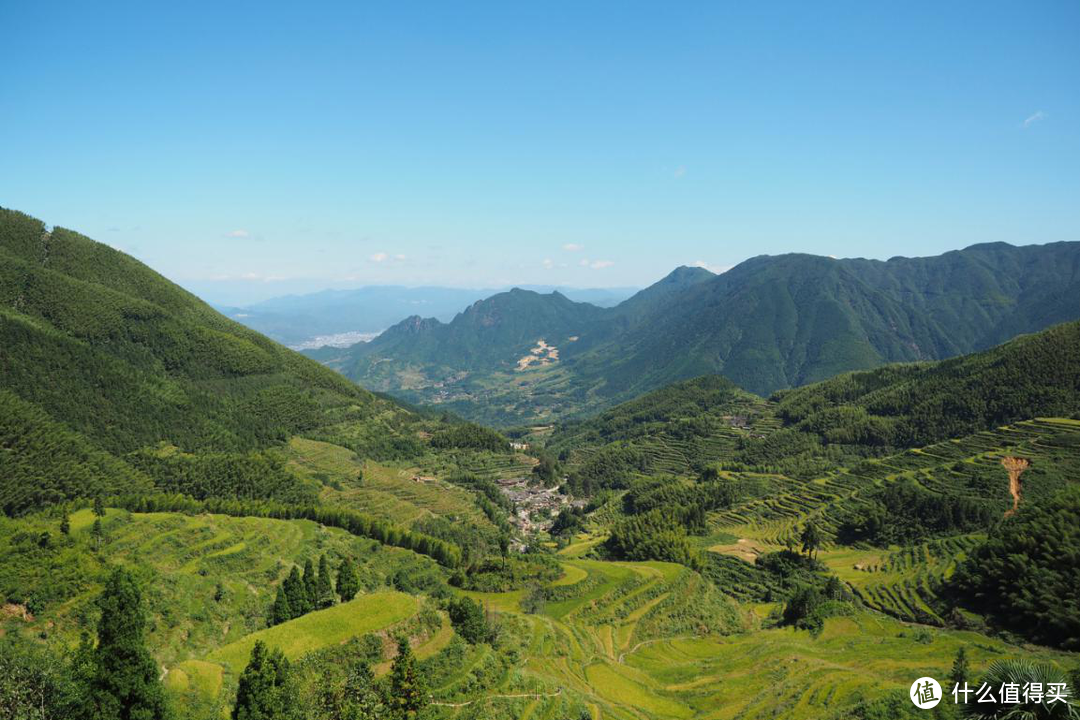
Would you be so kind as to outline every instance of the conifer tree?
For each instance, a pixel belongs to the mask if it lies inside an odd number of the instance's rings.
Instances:
[[[100,518],[105,516],[105,510],[103,500],[101,496],[97,494],[93,501],[93,513],[95,517]]]
[[[965,647],[961,646],[958,651],[953,663],[949,678],[950,682],[954,684],[963,685],[970,675],[970,668]]]
[[[316,604],[318,608],[325,608],[333,606],[336,601],[331,575],[327,558],[324,553],[320,558],[319,562],[318,575],[316,579],[316,590],[317,602]]]
[[[275,600],[271,608],[270,617],[270,625],[277,625],[290,620],[294,617],[293,611],[291,607],[283,585],[278,588]]]
[[[348,676],[344,689],[344,712],[343,717],[349,720],[380,720],[385,717],[385,708],[378,692],[376,692],[374,676],[369,664],[362,661]]]
[[[62,534],[66,536],[70,535],[70,520],[68,514],[65,512],[62,516],[59,529]]]
[[[167,717],[165,698],[158,680],[158,669],[145,644],[146,615],[141,592],[130,572],[118,567],[110,574],[98,603],[101,615],[98,627],[98,644],[94,651],[90,697],[92,706],[91,717],[95,720],[161,720]]]
[[[95,542],[96,549],[100,550],[101,545],[104,537],[103,527],[100,518],[94,520],[91,532]]]
[[[304,614],[308,611],[308,605],[306,591],[299,570],[294,566],[289,575],[284,582],[284,589],[286,597],[291,613],[292,618],[298,617]]]
[[[310,612],[318,608],[318,580],[314,566],[310,558],[305,563],[302,579],[303,583],[304,592],[306,596],[305,612]]]
[[[337,592],[343,602],[347,602],[353,599],[359,591],[359,580],[352,563],[347,559],[342,561],[337,578]]]
[[[407,637],[402,636],[398,640],[398,653],[393,663],[389,679],[389,695],[387,699],[391,717],[395,720],[415,720],[427,705],[429,700],[423,681],[417,672],[415,659]]]
[[[299,720],[300,712],[290,678],[289,663],[280,650],[269,648],[260,640],[255,642],[250,659],[239,679],[236,703],[231,714],[232,720]]]

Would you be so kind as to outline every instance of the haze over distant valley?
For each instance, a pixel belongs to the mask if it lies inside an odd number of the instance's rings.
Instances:
[[[368,286],[354,289],[328,289],[313,293],[282,296],[240,307],[217,304],[213,306],[227,316],[294,349],[300,350],[324,347],[344,347],[371,340],[384,330],[411,315],[421,315],[448,322],[473,303],[509,289],[475,289],[435,287]],[[602,288],[586,289],[545,286],[524,286],[538,292],[558,291],[580,302],[586,302],[601,307],[611,307],[634,294],[635,288]]]

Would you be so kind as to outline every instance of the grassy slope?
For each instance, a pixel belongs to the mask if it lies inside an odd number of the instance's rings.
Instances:
[[[416,598],[399,592],[379,592],[359,597],[349,602],[309,614],[283,624],[252,633],[237,641],[221,647],[208,655],[208,660],[224,664],[238,674],[246,664],[255,642],[260,640],[283,651],[288,658],[296,659],[308,652],[325,646],[339,644],[349,639],[396,624],[416,613],[419,605]]]
[[[388,576],[402,567],[435,567],[433,562],[407,551],[388,548],[312,522],[202,515],[196,517],[166,513],[135,514],[109,509],[104,522],[106,541],[97,553],[89,531],[94,518],[87,509],[73,514],[71,540],[58,535],[58,519],[34,516],[19,520],[0,520],[0,541],[14,549],[0,560],[0,592],[12,599],[38,595],[45,609],[30,623],[8,618],[3,628],[30,638],[40,632],[68,644],[77,639],[80,625],[94,617],[94,602],[107,570],[106,563],[120,563],[136,568],[150,590],[147,598],[152,619],[150,642],[159,661],[167,665],[203,656],[265,627],[267,613],[279,583],[292,568],[327,553],[334,568],[341,557],[359,563],[362,583],[372,589],[385,583]],[[41,531],[51,532],[54,541],[48,550],[37,548],[35,540]],[[214,599],[220,583],[225,597],[220,602]],[[29,541],[18,540],[19,534],[31,536]]]

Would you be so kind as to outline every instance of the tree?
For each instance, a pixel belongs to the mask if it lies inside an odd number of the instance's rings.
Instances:
[[[318,579],[311,558],[306,560],[302,577],[304,593],[306,597],[305,608],[305,613],[310,612],[318,608]]]
[[[1080,553],[1080,485],[1074,484],[1044,500],[1021,506],[1020,511],[994,527],[983,544],[975,548],[958,568],[951,581],[969,607],[987,615],[1000,624],[1036,642],[1074,651],[1080,650],[1080,606],[1076,601],[1076,588],[1080,586],[1080,562],[1074,561]]]
[[[970,675],[970,668],[965,646],[961,646],[956,654],[949,677],[949,681],[955,685],[962,685],[966,682]]]
[[[815,636],[823,629],[824,623],[819,611],[824,600],[820,592],[812,586],[799,586],[788,601],[783,610],[782,618],[785,625],[792,625],[798,628],[810,630]]]
[[[68,514],[64,513],[61,519],[59,530],[65,536],[70,535],[70,520]]]
[[[503,559],[505,565],[508,557],[511,540],[509,535],[505,533],[500,533],[498,541],[499,543],[500,553]]]
[[[467,641],[474,644],[487,641],[490,636],[489,629],[485,620],[483,611],[479,603],[468,597],[462,596],[451,601],[448,608],[448,613],[451,621],[458,634]]]
[[[384,707],[380,695],[376,692],[373,673],[368,663],[362,662],[357,665],[347,678],[344,690],[344,720],[379,720],[384,717]]]
[[[316,579],[316,595],[317,599],[316,606],[319,608],[326,608],[335,604],[336,600],[330,571],[326,555],[324,554],[320,556],[318,575]]]
[[[401,636],[398,640],[398,653],[393,662],[389,680],[389,695],[386,702],[391,711],[390,716],[396,720],[415,720],[427,705],[429,701],[422,679],[417,672],[415,659],[407,637]]]
[[[351,561],[346,559],[342,561],[337,577],[336,590],[342,601],[346,602],[351,600],[355,597],[359,590],[359,580],[355,570]]]
[[[807,554],[807,557],[816,556],[817,552],[822,544],[822,538],[819,530],[817,529],[816,524],[811,521],[806,524],[800,537],[800,541],[802,545],[802,551]]]
[[[231,714],[232,720],[298,720],[301,716],[296,697],[290,678],[290,670],[288,661],[279,649],[270,649],[260,640],[256,640],[248,663],[239,679],[236,703]]]
[[[324,676],[318,690],[317,701],[313,720],[383,720],[386,716],[386,710],[381,696],[376,690],[374,675],[367,661],[361,661],[347,673],[343,682],[330,676]]]
[[[93,515],[98,518],[104,517],[106,513],[102,497],[98,494],[93,501]]]
[[[98,626],[98,643],[93,655],[93,669],[91,693],[91,717],[95,720],[160,720],[167,717],[165,698],[158,680],[158,669],[145,644],[146,615],[141,591],[133,576],[126,570],[119,567],[110,573],[98,602],[101,616]]]
[[[99,551],[104,537],[103,527],[100,518],[94,520],[92,528],[92,535],[95,541],[95,546]]]
[[[310,610],[307,595],[304,584],[298,569],[294,565],[289,575],[283,583],[284,591],[291,613],[291,617],[294,618],[301,616]]]
[[[278,588],[274,603],[271,608],[269,621],[271,625],[275,625],[283,623],[293,619],[294,613],[283,585]]]

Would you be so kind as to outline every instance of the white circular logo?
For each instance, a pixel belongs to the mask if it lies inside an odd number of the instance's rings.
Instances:
[[[940,684],[934,679],[930,677],[923,677],[918,679],[912,684],[909,695],[914,705],[921,709],[931,709],[938,705],[942,698],[942,690]]]

